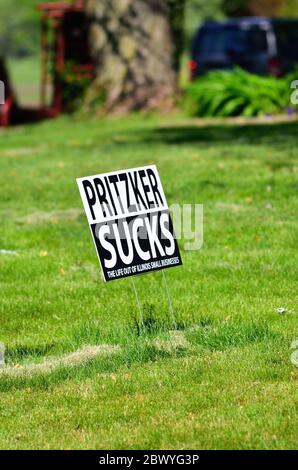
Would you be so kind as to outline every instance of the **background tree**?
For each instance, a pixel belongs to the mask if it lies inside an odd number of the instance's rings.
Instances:
[[[235,9],[248,14],[258,14],[261,10],[261,14],[270,15],[274,9],[273,13],[284,16],[293,16],[298,17],[298,0],[182,0],[168,0],[173,7],[173,11],[179,14],[174,21],[174,24],[178,22],[180,30],[175,32],[175,37],[180,38],[178,46],[177,53],[180,54],[184,41],[184,49],[188,48],[194,32],[198,27],[200,23],[206,19],[222,19],[226,16],[235,16]],[[0,0],[0,56],[4,55],[12,57],[37,56],[39,51],[39,34],[40,24],[39,20],[40,16],[35,7],[43,0]],[[184,22],[185,40],[181,40],[181,26]],[[254,2],[253,12],[247,8],[247,4]],[[185,22],[184,19],[184,10],[185,12]],[[64,0],[70,2],[73,0]],[[277,5],[281,2],[281,6]]]
[[[90,96],[101,96],[105,103],[104,109],[108,111],[127,111],[139,109],[155,109],[166,110],[172,107],[177,85],[177,77],[179,66],[179,56],[183,47],[184,13],[184,0],[87,0],[87,13],[91,21],[91,45],[96,67],[96,78]]]

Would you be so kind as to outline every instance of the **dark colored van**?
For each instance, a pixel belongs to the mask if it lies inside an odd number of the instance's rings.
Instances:
[[[193,79],[213,69],[230,69],[237,65],[249,72],[261,75],[270,74],[279,77],[288,73],[298,64],[298,19],[281,19],[261,17],[248,17],[218,22],[208,21],[201,26],[194,39],[192,47],[192,54],[190,64],[191,78]]]

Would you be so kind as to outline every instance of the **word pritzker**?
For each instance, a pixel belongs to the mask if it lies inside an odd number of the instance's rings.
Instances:
[[[165,200],[158,187],[158,183],[153,168],[149,168],[117,173],[112,173],[105,176],[96,176],[82,181],[83,186],[91,215],[94,221],[104,218],[124,216],[139,211],[146,211],[152,209],[164,209],[166,205]]]

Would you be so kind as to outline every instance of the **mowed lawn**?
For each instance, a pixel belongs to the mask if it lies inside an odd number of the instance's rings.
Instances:
[[[38,57],[27,58],[19,60],[15,59],[10,59],[7,61],[7,65],[12,85],[19,105],[26,107],[36,107],[40,105],[40,58]]]
[[[128,118],[92,119],[61,118],[55,121],[0,132],[0,188],[1,194],[0,221],[1,341],[5,344],[8,372],[0,374],[0,447],[14,449],[183,449],[192,448],[215,449],[292,449],[297,447],[297,369],[291,362],[291,343],[297,339],[298,194],[297,121],[280,124],[201,124],[179,117],[132,116]],[[204,203],[204,247],[198,252],[185,251],[183,239],[180,244],[184,265],[166,271],[179,330],[174,334],[161,272],[138,277],[136,282],[147,327],[142,333],[135,326],[138,313],[130,279],[124,279],[106,284],[102,282],[99,266],[75,181],[76,177],[155,163],[158,167],[169,203]],[[85,345],[119,346],[114,352],[72,367],[64,366],[30,375],[12,372],[79,350]],[[283,313],[276,312],[279,306],[287,310]]]

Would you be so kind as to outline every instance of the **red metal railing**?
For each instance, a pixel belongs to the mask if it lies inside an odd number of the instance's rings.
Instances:
[[[0,126],[4,126],[5,127],[9,126],[10,122],[11,111],[13,107],[14,101],[13,103],[13,98],[12,96],[8,96],[5,101],[5,103],[0,105]]]

